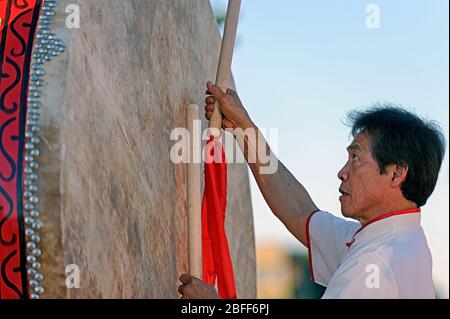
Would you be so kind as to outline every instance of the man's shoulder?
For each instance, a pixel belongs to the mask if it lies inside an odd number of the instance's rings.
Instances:
[[[417,245],[417,236],[413,236],[402,234],[396,234],[374,240],[368,244],[358,247],[354,252],[350,251],[341,266],[345,268],[359,269],[360,272],[372,265],[377,265],[380,270],[393,273],[394,274],[408,266],[419,263],[424,265],[424,260],[432,259],[427,246],[423,244]]]
[[[342,217],[337,216],[327,211],[319,210],[312,215],[311,220],[312,220],[316,223],[323,224],[327,224],[331,226],[338,227],[343,227],[355,231],[361,227],[360,223],[355,221],[346,219]]]
[[[394,271],[398,273],[403,273],[407,269],[410,271],[418,271],[420,274],[428,271],[431,272],[432,264],[432,257],[430,249],[427,242],[426,237],[421,227],[410,229],[406,229],[396,233],[394,237],[390,241],[387,249],[382,253],[384,257],[391,265]],[[410,266],[414,264],[414,268]]]
[[[381,238],[374,243],[378,247],[373,253],[386,261],[389,265],[394,265],[398,263],[411,262],[417,259],[431,258],[430,250],[424,233],[421,227],[417,227],[399,230],[388,236]]]

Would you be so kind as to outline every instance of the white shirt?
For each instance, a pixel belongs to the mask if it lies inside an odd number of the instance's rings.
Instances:
[[[312,281],[327,287],[323,298],[364,299],[381,298],[385,299],[400,298],[417,298],[435,299],[435,293],[432,278],[432,257],[423,230],[420,224],[420,209],[414,209],[387,214],[372,221],[362,228],[360,223],[348,221],[325,212],[317,212],[311,215],[307,223],[308,246]]]

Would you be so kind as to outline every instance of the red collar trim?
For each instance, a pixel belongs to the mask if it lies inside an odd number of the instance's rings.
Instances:
[[[354,244],[355,240],[355,236],[368,226],[378,221],[386,219],[390,217],[401,215],[417,213],[421,213],[421,209],[419,208],[412,208],[414,209],[410,209],[397,211],[383,215],[380,216],[370,221],[359,229],[356,232],[353,236],[351,241],[348,243],[346,243],[346,245],[349,249]]]

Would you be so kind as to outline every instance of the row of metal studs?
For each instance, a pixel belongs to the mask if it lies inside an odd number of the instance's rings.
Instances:
[[[42,103],[40,100],[42,93],[41,89],[44,84],[43,78],[45,74],[44,65],[51,60],[65,51],[65,47],[63,43],[50,28],[53,23],[53,18],[56,14],[57,0],[45,0],[40,16],[33,53],[33,62],[31,67],[26,126],[25,143],[24,194],[25,228],[27,256],[26,255],[27,265],[28,281],[31,299],[39,299],[44,292],[44,288],[40,282],[45,278],[40,271],[41,265],[38,258],[42,255],[42,250],[38,247],[40,240],[39,232],[43,225],[39,219],[40,213],[36,207],[39,201],[38,194],[39,165],[37,158],[39,155],[39,147],[40,139],[38,135],[41,128],[39,122],[41,113]]]

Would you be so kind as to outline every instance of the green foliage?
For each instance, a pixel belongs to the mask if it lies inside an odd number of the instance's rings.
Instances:
[[[292,253],[290,257],[294,263],[298,272],[298,278],[293,292],[294,298],[299,299],[320,299],[323,295],[326,288],[312,282],[311,282],[310,278],[311,276],[309,266],[309,259],[307,253]]]
[[[217,11],[215,14],[216,21],[220,28],[222,29],[224,26],[226,18],[226,12],[222,10],[221,11]]]

